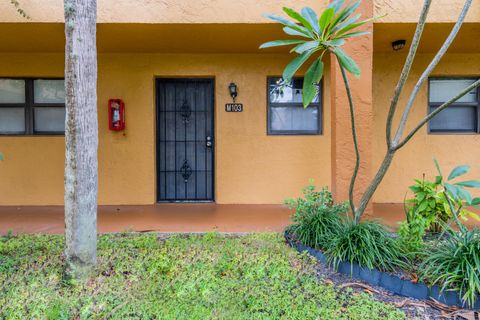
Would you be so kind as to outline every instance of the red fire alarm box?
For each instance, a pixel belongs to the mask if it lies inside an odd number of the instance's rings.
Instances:
[[[108,111],[109,129],[113,131],[120,131],[125,129],[125,106],[124,102],[120,99],[109,99],[108,104]]]

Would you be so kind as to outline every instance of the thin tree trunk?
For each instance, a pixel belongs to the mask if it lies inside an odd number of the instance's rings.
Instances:
[[[354,189],[360,166],[360,154],[357,136],[356,125],[355,113],[355,109],[348,78],[346,74],[345,70],[341,64],[339,64],[347,95],[348,98],[351,124],[352,137],[354,146],[355,154],[355,166],[352,175],[349,187],[349,200],[352,216],[355,216],[356,212],[354,200]]]
[[[383,160],[381,165],[373,179],[362,196],[358,207],[355,212],[355,220],[358,224],[370,200],[380,184],[388,170],[394,157],[395,151],[388,150]]]
[[[96,88],[97,80],[96,23],[96,0],[64,0],[66,48],[65,53],[66,122],[65,139],[65,193],[64,198],[65,210],[66,272],[68,276],[79,279],[87,276],[92,270],[96,263],[96,244],[97,240],[96,229],[98,182],[98,162],[97,157],[98,141],[97,96]]]

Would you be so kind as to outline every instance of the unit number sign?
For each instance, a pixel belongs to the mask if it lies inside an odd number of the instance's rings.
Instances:
[[[226,104],[225,105],[225,111],[228,112],[243,112],[243,104],[239,103],[228,103]]]

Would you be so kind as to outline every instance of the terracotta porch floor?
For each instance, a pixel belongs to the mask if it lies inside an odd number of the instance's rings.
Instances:
[[[130,231],[146,232],[150,231],[163,232],[204,232],[208,231],[229,232],[257,232],[282,231],[290,222],[289,218],[291,211],[283,205],[233,205],[211,204],[158,204],[156,205],[132,206],[100,206],[98,212],[98,232],[103,233]],[[63,206],[0,206],[0,234],[5,234],[10,230],[16,233],[39,233],[60,234],[64,232]],[[393,226],[404,219],[403,207],[399,204],[374,204],[373,217],[381,219],[384,223]],[[471,220],[469,226],[473,225]]]
[[[146,232],[150,231],[165,232],[204,232],[208,231],[229,232],[252,232],[281,231],[289,222],[290,210],[283,206],[275,205],[222,205],[207,203],[203,204],[173,204],[105,206],[98,206],[98,231],[102,233],[130,231]],[[0,206],[0,234],[11,230],[15,233],[47,233],[56,234],[63,233],[64,227],[63,206],[26,206],[21,207]]]

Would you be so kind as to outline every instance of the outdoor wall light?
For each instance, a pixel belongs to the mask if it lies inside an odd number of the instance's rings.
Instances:
[[[402,40],[397,40],[392,42],[392,47],[394,51],[398,51],[404,48],[406,43],[406,40],[400,39]]]
[[[237,85],[233,82],[230,83],[228,88],[229,88],[230,95],[232,98],[234,103],[235,101],[235,100],[238,94]]]

